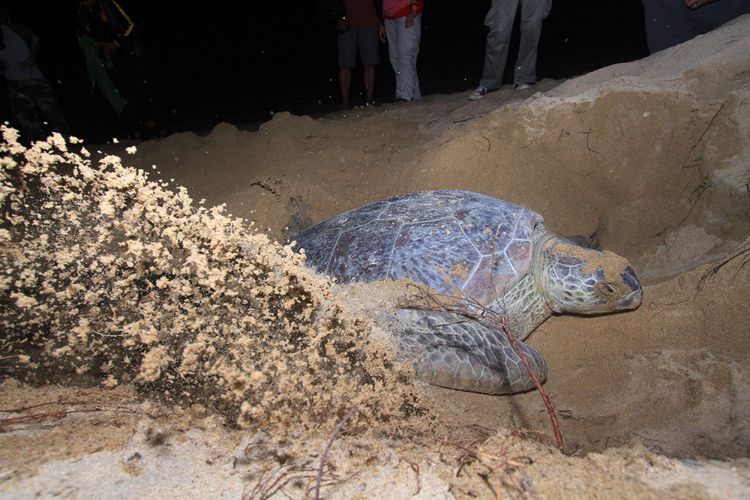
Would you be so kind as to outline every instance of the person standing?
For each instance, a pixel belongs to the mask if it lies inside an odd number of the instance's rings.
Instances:
[[[644,11],[645,27],[649,52],[653,53],[687,41],[701,34],[706,33],[731,20],[741,15],[750,13],[750,0],[642,0]]]
[[[383,14],[385,29],[389,46],[389,56],[396,78],[396,88],[395,99],[409,101],[421,98],[417,68],[417,57],[419,52],[421,37],[421,19],[424,6],[424,0],[383,0]]]
[[[42,122],[46,121],[51,131],[68,134],[69,128],[51,86],[36,63],[40,47],[40,40],[30,29],[23,25],[10,23],[10,10],[5,4],[0,4],[0,61],[6,81],[10,109],[17,122],[24,139],[31,142],[47,138]]]
[[[530,88],[536,81],[537,48],[544,20],[550,12],[552,0],[493,0],[485,19],[485,25],[489,27],[486,44],[483,74],[478,86],[469,97],[470,101],[480,99],[490,91],[498,89],[502,84],[515,16],[520,2],[521,6],[520,35],[520,45],[514,72],[514,89],[521,90]]]
[[[116,0],[79,0],[76,21],[78,38],[85,61],[90,80],[96,84],[102,94],[109,102],[116,114],[126,118],[128,127],[138,129],[133,131],[142,136],[149,137],[155,134],[158,120],[161,114],[148,80],[143,51],[138,32],[134,23],[123,8]]]
[[[345,110],[349,107],[352,68],[356,67],[356,59],[358,50],[363,67],[363,73],[367,105],[371,104],[373,100],[376,67],[379,63],[379,52],[378,39],[384,39],[384,27],[379,15],[382,10],[382,5],[379,0],[343,0],[345,15],[337,22],[337,28],[339,32],[337,41],[339,58],[339,77],[342,105]]]

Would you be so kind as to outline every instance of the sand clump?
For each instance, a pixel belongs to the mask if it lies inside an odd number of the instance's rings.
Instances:
[[[330,297],[330,282],[304,268],[304,257],[247,229],[243,221],[225,216],[222,207],[195,207],[185,189],[167,190],[167,184],[149,181],[145,172],[122,166],[119,157],[105,156],[94,164],[85,148],[73,153],[59,134],[26,150],[16,140],[15,130],[4,128],[2,176],[3,209],[2,282],[3,303],[0,318],[4,335],[0,349],[3,375],[34,382],[96,383],[108,388],[131,383],[141,392],[173,402],[200,403],[223,414],[240,427],[274,429],[284,432],[315,428],[321,420],[336,419],[356,405],[361,415],[384,423],[411,410],[412,397],[388,347],[369,341],[367,321],[346,316]]]

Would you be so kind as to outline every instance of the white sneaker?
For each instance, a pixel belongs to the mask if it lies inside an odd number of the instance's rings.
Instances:
[[[532,88],[533,84],[527,83],[517,82],[513,84],[513,89],[516,90],[527,90]]]
[[[482,86],[478,86],[471,94],[470,93],[469,100],[477,100],[482,98],[488,93],[488,89]]]

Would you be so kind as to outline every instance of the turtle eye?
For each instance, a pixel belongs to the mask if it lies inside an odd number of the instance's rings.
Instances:
[[[610,284],[603,282],[598,282],[596,285],[597,290],[603,295],[609,296],[615,293],[615,288],[610,285]]]

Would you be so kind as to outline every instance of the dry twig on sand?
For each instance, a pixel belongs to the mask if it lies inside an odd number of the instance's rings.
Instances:
[[[420,493],[421,489],[421,481],[420,468],[418,463],[416,463],[408,461],[408,462],[412,469],[415,473],[416,477],[417,488],[415,493],[412,495],[414,496],[418,495]]]
[[[532,457],[524,454],[519,454],[514,445],[520,437],[525,435],[525,431],[517,431],[513,432],[499,432],[485,439],[474,439],[465,444],[455,441],[442,441],[441,443],[456,448],[460,453],[457,466],[453,477],[459,477],[468,465],[478,465],[487,470],[483,472],[475,470],[498,499],[507,497],[507,489],[511,489],[520,493],[524,498],[533,493],[533,486],[523,470],[533,463]]]
[[[701,277],[696,287],[698,291],[702,290],[708,280],[714,277],[721,269],[723,267],[735,259],[750,252],[750,246],[745,246],[744,248],[740,248],[724,259],[720,262],[711,266]],[[739,265],[740,269],[742,268],[750,262],[750,257],[748,257]]]
[[[0,413],[8,413],[18,415],[0,419],[0,432],[7,431],[15,425],[51,420],[59,420],[74,414],[96,413],[100,412],[123,413],[144,415],[150,418],[158,418],[163,415],[152,415],[136,408],[124,405],[141,402],[140,396],[103,390],[79,390],[74,394],[79,398],[69,399],[61,397],[55,400],[14,408],[0,408]],[[51,405],[59,406],[64,408],[24,414],[21,413]],[[107,401],[111,399],[116,399],[119,401]]]
[[[472,320],[477,320],[477,314],[471,311],[481,311],[482,321],[490,323],[502,331],[507,337],[512,348],[521,360],[533,381],[537,390],[540,394],[551,422],[557,448],[562,452],[565,448],[558,418],[551,400],[530,365],[528,359],[520,347],[518,341],[513,334],[509,325],[509,319],[506,313],[498,313],[473,300],[463,299],[459,300],[454,297],[439,295],[422,286],[413,286],[416,291],[416,302],[408,306],[428,310],[440,310],[454,313]]]
[[[58,420],[72,414],[83,413],[108,412],[116,412],[137,413],[137,411],[130,408],[123,407],[111,408],[103,408],[98,407],[94,408],[74,409],[59,410],[47,412],[36,413],[14,417],[5,418],[0,420],[0,432],[11,426],[26,423],[50,419],[54,420]]]
[[[320,497],[320,487],[323,475],[323,471],[327,461],[328,454],[333,443],[342,429],[349,419],[355,415],[359,411],[357,406],[354,406],[339,422],[329,439],[322,455],[315,483],[315,499],[318,500]]]
[[[242,500],[264,500],[281,491],[283,493],[283,488],[290,482],[304,479],[308,479],[316,476],[314,468],[308,467],[304,464],[294,463],[295,464],[281,466],[277,468],[269,473],[267,471],[262,473],[252,490],[242,494]]]
[[[557,447],[562,453],[564,450],[564,444],[558,419],[553,405],[549,397],[538,378],[530,366],[528,359],[521,349],[516,338],[513,335],[507,325],[507,319],[501,318],[502,322],[499,325],[507,336],[515,352],[520,357],[530,376],[534,382],[537,390],[540,394],[550,419],[554,434]]]
[[[504,498],[503,489],[508,488],[516,490],[525,497],[533,493],[533,486],[523,470],[533,462],[529,456],[511,456],[513,434],[504,436],[495,436],[488,442],[495,452],[491,454],[484,452],[478,454],[479,461],[489,468],[488,483],[497,499]],[[489,478],[495,478],[494,484],[490,483]]]

